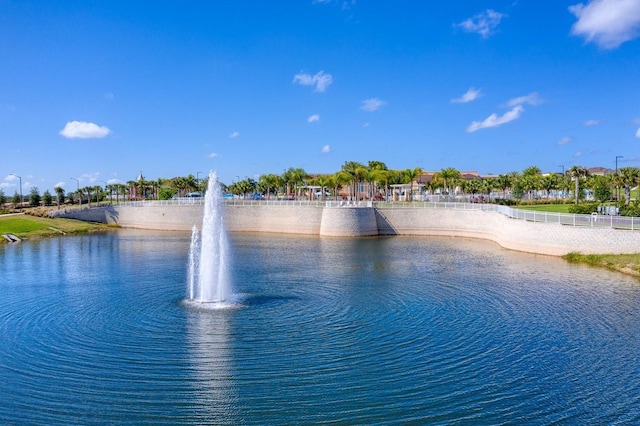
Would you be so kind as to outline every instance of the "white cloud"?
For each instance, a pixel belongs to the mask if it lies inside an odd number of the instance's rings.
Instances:
[[[561,145],[560,146],[564,145],[568,143],[573,139],[570,137],[564,136],[566,137],[561,138],[557,143],[557,145]]]
[[[236,138],[241,134],[237,131],[232,132],[229,136],[229,138]]]
[[[537,92],[533,92],[528,95],[514,98],[510,100],[506,103],[506,107],[510,107],[511,108],[518,105],[528,104],[529,105],[536,106],[542,104],[543,100],[539,96]]]
[[[571,28],[571,34],[584,37],[587,42],[592,42],[604,49],[613,49],[625,42],[638,37],[640,26],[640,1],[636,0],[592,0],[587,4],[580,3],[569,7],[569,11],[579,19]]]
[[[213,152],[209,154],[208,153],[208,158],[216,158],[220,156],[218,153]]]
[[[308,86],[315,86],[314,91],[319,92],[324,92],[328,86],[332,84],[333,80],[332,75],[324,72],[325,71],[320,71],[313,76],[306,73],[301,72],[295,75],[292,83],[297,84]]]
[[[635,136],[637,137],[635,138],[640,138],[640,127],[636,132]]]
[[[362,127],[365,128],[370,126],[370,123],[368,122],[364,122],[366,123],[363,123]]]
[[[93,183],[99,180],[100,174],[99,172],[95,172],[93,173],[86,173],[80,176],[78,180],[82,181],[86,180],[90,182],[88,183]]]
[[[360,108],[361,109],[368,112],[372,112],[377,110],[383,106],[386,105],[386,102],[381,100],[377,98],[371,98],[363,101],[362,100],[362,104]]]
[[[91,138],[102,138],[111,133],[110,129],[104,126],[99,126],[96,124],[90,122],[70,121],[65,126],[65,127],[58,133],[67,138],[80,138],[84,139]]]
[[[451,103],[465,103],[470,102],[476,99],[480,96],[480,90],[477,90],[473,88],[469,88],[468,91],[461,96],[457,98],[451,99]]]
[[[502,18],[506,17],[506,14],[502,14],[491,9],[487,9],[486,11],[464,21],[458,24],[454,24],[455,27],[461,28],[465,31],[480,34],[483,38],[487,38],[492,34],[499,24]]]
[[[592,119],[590,120],[585,120],[583,123],[584,126],[595,126],[600,124],[600,122],[601,121]]]
[[[581,151],[576,151],[573,156],[574,157],[576,158],[581,157],[582,153]]]
[[[314,114],[309,117],[308,116],[307,122],[312,123],[312,122],[316,122],[320,120],[320,116],[318,114]]]
[[[20,180],[21,179],[14,175],[9,174],[11,175],[9,175],[5,177],[5,181],[10,182],[16,182]]]
[[[66,182],[62,181],[59,182],[54,185],[54,188],[58,188],[57,187],[61,188],[65,188]]]
[[[322,148],[322,153],[329,153],[331,150],[330,145],[324,145]]]
[[[114,98],[114,94],[109,92],[110,93],[105,93],[104,95],[105,99],[109,100],[113,100]]]
[[[524,109],[521,105],[517,105],[501,116],[494,113],[492,114],[482,122],[475,121],[470,124],[467,128],[467,132],[471,133],[484,128],[488,128],[497,127],[509,122],[515,120],[519,118]]]

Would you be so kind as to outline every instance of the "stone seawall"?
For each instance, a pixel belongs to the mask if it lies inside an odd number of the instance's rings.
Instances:
[[[225,221],[230,232],[253,232],[299,234],[330,236],[410,235],[421,236],[444,236],[478,238],[491,240],[508,249],[547,255],[562,255],[574,251],[585,253],[640,253],[640,231],[619,230],[581,226],[562,225],[558,223],[541,223],[512,219],[495,211],[418,208],[369,208],[325,207],[298,205],[255,205],[226,205]],[[123,227],[159,230],[191,230],[194,224],[200,226],[202,221],[203,205],[165,205],[149,203],[142,206],[110,206],[96,209],[56,211],[56,216],[106,223],[114,223]]]

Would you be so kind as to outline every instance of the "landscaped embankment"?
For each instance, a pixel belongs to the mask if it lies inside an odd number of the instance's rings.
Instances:
[[[230,232],[249,232],[280,233],[335,236],[413,235],[418,236],[443,236],[477,238],[491,240],[508,249],[547,255],[563,255],[572,252],[612,254],[640,252],[640,231],[635,231],[589,226],[589,221],[583,226],[555,223],[542,223],[510,218],[502,212],[476,209],[443,208],[365,207],[313,204],[273,204],[257,202],[252,204],[227,204],[225,214],[225,222]],[[148,202],[137,205],[120,205],[81,210],[57,211],[60,216],[105,223],[115,223],[123,227],[163,230],[190,230],[194,225],[201,226],[203,208],[201,204],[171,204]]]

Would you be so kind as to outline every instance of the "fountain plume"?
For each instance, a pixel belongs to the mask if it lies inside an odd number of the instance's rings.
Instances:
[[[224,223],[224,206],[222,192],[215,172],[210,172],[208,185],[204,200],[204,212],[201,232],[198,236],[197,226],[193,226],[189,260],[189,275],[188,280],[190,300],[197,301],[204,303],[215,302],[220,303],[229,301],[232,294],[229,276],[229,254],[227,234]]]

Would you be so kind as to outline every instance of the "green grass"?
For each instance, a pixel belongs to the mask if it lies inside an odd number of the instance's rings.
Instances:
[[[577,252],[572,252],[562,257],[570,263],[576,263],[585,264],[594,267],[599,267],[622,272],[640,277],[640,253],[636,254],[620,254],[616,255],[612,254],[587,254],[587,255]]]
[[[543,204],[539,205],[523,205],[516,207],[520,209],[539,211],[559,213],[569,213],[569,208],[572,204]]]
[[[23,215],[12,215],[10,216],[0,216],[0,234],[13,234],[23,239],[60,235],[61,233],[75,233],[86,232],[108,228],[108,226],[103,224],[98,224],[70,219],[55,218],[57,219]]]

